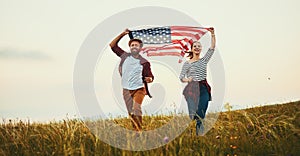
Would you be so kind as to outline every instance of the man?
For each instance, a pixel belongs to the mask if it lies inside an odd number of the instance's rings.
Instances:
[[[139,54],[143,45],[142,41],[138,39],[131,39],[128,44],[130,48],[130,53],[126,52],[118,46],[118,43],[121,39],[125,35],[129,34],[129,30],[127,29],[117,36],[110,44],[111,49],[115,54],[121,58],[119,66],[119,71],[122,78],[123,96],[127,109],[128,113],[132,123],[133,127],[136,131],[140,131],[142,128],[142,114],[141,105],[146,93],[150,98],[151,96],[148,90],[147,83],[151,83],[155,77],[152,74],[150,64],[148,61]]]

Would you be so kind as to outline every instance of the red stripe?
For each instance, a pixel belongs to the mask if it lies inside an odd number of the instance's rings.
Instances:
[[[146,47],[141,49],[141,50],[154,49],[182,49],[181,45],[177,44],[173,46],[163,47],[148,47],[150,48]]]
[[[151,52],[156,51],[157,52],[165,50],[163,51],[175,51],[173,50],[179,51],[183,51],[183,49],[181,48],[169,48],[167,49],[148,49],[141,51],[145,53],[149,52],[153,51]]]
[[[189,39],[186,39],[186,38],[182,40],[174,40],[173,43],[176,44],[180,44],[180,45],[182,48],[183,49],[186,51],[188,51],[190,46]]]
[[[177,49],[181,50],[183,48],[180,46],[171,46],[169,47],[146,47],[141,49],[142,51],[151,50],[166,50],[173,49]]]
[[[204,34],[208,31],[208,28],[193,27],[176,26],[172,26],[171,28],[171,32],[174,31],[188,31],[195,32],[199,33]]]
[[[187,37],[194,38],[195,36],[195,34],[183,32],[178,33],[180,32],[171,32],[171,36],[181,36],[186,38]]]
[[[170,32],[179,32],[192,33],[196,33],[204,35],[207,31],[199,30],[173,30]]]
[[[174,40],[172,40],[172,43],[175,44],[180,44],[184,42],[185,43],[191,43],[189,42],[193,40],[191,39],[186,38],[179,40],[180,39]]]
[[[204,27],[200,27],[186,26],[170,26],[170,29],[173,30],[175,29],[180,30],[188,30],[186,29],[195,30],[207,30],[209,29]]]
[[[198,34],[195,35],[196,40],[198,40],[202,37]]]
[[[181,53],[177,52],[160,52],[156,53],[147,53],[147,56],[181,56]]]

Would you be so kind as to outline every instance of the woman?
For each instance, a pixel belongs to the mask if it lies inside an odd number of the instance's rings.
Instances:
[[[184,88],[183,94],[185,97],[188,104],[189,115],[191,119],[197,119],[196,126],[196,135],[202,135],[204,132],[204,127],[201,120],[205,118],[205,114],[208,106],[208,102],[211,101],[211,89],[209,85],[206,80],[207,74],[207,64],[212,56],[214,52],[216,41],[214,31],[212,27],[207,30],[211,33],[211,46],[203,58],[200,58],[200,54],[202,50],[202,44],[198,41],[194,42],[191,46],[191,51],[188,56],[191,60],[186,61],[183,66],[181,72],[180,77],[179,77],[181,81],[189,84]]]

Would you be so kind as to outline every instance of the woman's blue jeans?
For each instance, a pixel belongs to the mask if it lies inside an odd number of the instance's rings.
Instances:
[[[200,95],[198,99],[198,103],[195,103],[194,99],[191,97],[186,97],[186,99],[188,106],[189,115],[191,119],[196,119],[197,123],[197,124],[199,127],[202,123],[201,119],[204,119],[205,117],[206,112],[208,107],[209,97],[210,99],[209,93],[206,86],[203,84],[201,84],[200,87]]]

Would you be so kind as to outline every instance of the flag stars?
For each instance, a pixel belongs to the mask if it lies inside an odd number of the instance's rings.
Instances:
[[[141,38],[139,39],[143,40],[144,44],[158,44],[169,43],[171,42],[171,38],[170,33],[171,31],[169,27],[161,27],[157,28],[145,29],[133,31],[131,31],[136,33],[132,33],[134,39],[135,38]]]

